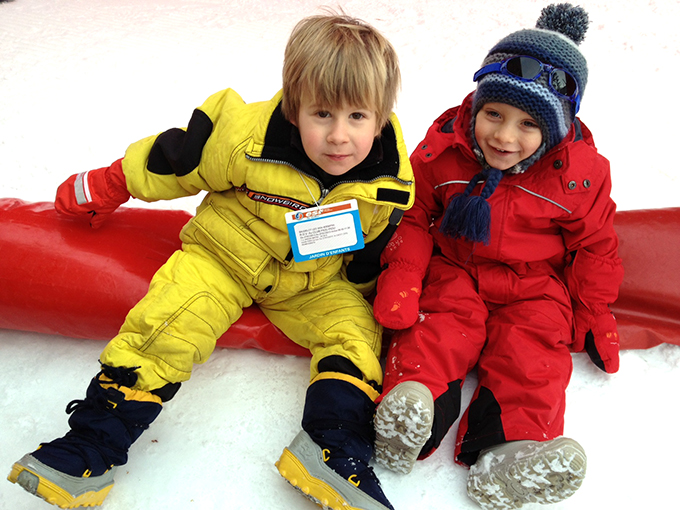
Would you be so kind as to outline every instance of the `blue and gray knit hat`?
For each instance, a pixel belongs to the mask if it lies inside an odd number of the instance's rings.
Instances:
[[[490,239],[490,206],[487,200],[494,192],[505,173],[522,173],[565,138],[574,120],[579,105],[566,97],[561,96],[551,90],[549,83],[549,73],[543,72],[535,81],[527,81],[499,72],[489,72],[478,77],[478,85],[473,98],[471,132],[475,152],[482,166],[482,171],[473,178],[463,193],[453,196],[446,209],[439,230],[447,236],[488,244]],[[588,27],[588,16],[584,9],[565,3],[551,5],[543,9],[534,29],[527,29],[512,33],[498,42],[489,52],[482,65],[498,64],[509,58],[517,56],[530,56],[545,64],[567,71],[576,81],[580,98],[582,97],[587,83],[588,71],[586,61],[577,46],[583,39]],[[542,133],[542,143],[534,154],[503,172],[488,165],[474,135],[476,115],[484,104],[492,102],[505,103],[525,111],[537,121]],[[472,194],[479,183],[484,183],[479,195]]]
[[[500,62],[511,57],[524,55],[533,57],[546,64],[568,71],[575,79],[578,85],[579,95],[583,96],[588,76],[587,62],[577,46],[584,38],[589,22],[587,13],[583,8],[565,3],[550,5],[543,9],[534,29],[526,29],[515,32],[502,39],[492,48],[481,66]],[[525,111],[537,121],[542,131],[543,143],[534,154],[507,172],[511,173],[522,173],[544,154],[559,143],[567,134],[574,120],[576,112],[575,104],[568,99],[555,94],[548,86],[549,74],[544,72],[536,81],[525,81],[497,72],[483,75],[479,80],[473,102],[472,133],[474,141],[474,128],[475,116],[485,103],[494,102],[505,103]]]

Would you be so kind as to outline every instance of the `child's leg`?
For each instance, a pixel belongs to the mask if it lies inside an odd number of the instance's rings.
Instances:
[[[262,307],[264,312],[288,337],[309,348],[312,352],[311,375],[312,379],[307,391],[302,423],[302,430],[285,450],[276,465],[283,477],[317,503],[333,509],[358,508],[369,510],[383,510],[393,508],[383,493],[377,478],[368,464],[373,452],[373,431],[372,420],[379,386],[382,382],[382,372],[379,361],[381,329],[373,317],[371,307],[358,292],[339,278],[335,278],[318,290],[305,292],[275,304],[269,303]]]
[[[336,510],[351,508],[370,510],[394,510],[382,490],[377,478],[369,464],[373,451],[373,432],[371,420],[375,410],[374,400],[379,393],[356,377],[336,372],[321,372],[311,383],[307,390],[302,422],[302,430],[284,451],[276,464],[282,476],[319,505]]]
[[[472,401],[461,421],[456,451],[458,461],[472,466],[468,478],[468,494],[484,508],[519,508],[528,502],[554,503],[570,496],[578,489],[585,475],[586,457],[580,445],[571,439],[560,437],[564,427],[565,393],[572,370],[571,356],[568,346],[571,337],[570,312],[567,302],[537,298],[491,310],[487,325],[489,340],[479,360],[478,372],[479,384]],[[540,287],[548,297],[553,290],[551,282]]]
[[[459,415],[461,403],[461,387],[466,376],[473,367],[484,344],[487,309],[477,293],[475,283],[465,271],[450,264],[443,258],[435,256],[432,260],[424,285],[420,303],[422,312],[420,321],[407,330],[396,332],[390,342],[385,373],[384,393],[376,414],[376,458],[379,463],[393,470],[406,473],[410,472],[417,458],[423,458],[433,453]]]
[[[68,407],[70,431],[63,437],[41,445],[39,449],[25,456],[13,466],[9,479],[53,504],[71,508],[101,504],[112,486],[115,467],[126,463],[128,449],[161,411],[162,403],[173,397],[181,382],[189,378],[193,363],[205,362],[215,346],[216,340],[240,314],[242,307],[250,304],[248,294],[209,255],[190,247],[188,252],[176,252],[152,279],[149,292],[131,311],[119,335],[107,345],[101,358],[102,370],[90,383],[85,400],[72,402]]]
[[[254,291],[202,247],[194,245],[185,245],[182,251],[178,251],[160,268],[151,281],[149,292],[129,313],[118,335],[107,344],[101,356],[102,363],[113,366],[139,367],[136,371],[138,378],[135,388],[148,391],[162,387],[169,382],[176,383],[189,380],[194,364],[206,363],[214,349],[218,338],[241,316],[243,308],[251,305],[253,301],[250,294]]]
[[[63,437],[41,445],[35,452],[26,455],[13,466],[8,480],[19,484],[28,491],[41,497],[52,504],[71,507],[100,504],[113,486],[113,478],[116,466],[126,464],[128,448],[159,414],[162,407],[162,398],[150,393],[131,389],[121,384],[135,381],[134,370],[124,370],[103,366],[101,372],[91,381],[84,400],[73,401],[68,406],[70,431]]]
[[[478,386],[459,426],[456,454],[457,461],[470,466],[474,463],[480,450],[507,441],[552,439],[562,434],[564,424],[565,394],[572,370],[572,361],[568,346],[571,336],[569,309],[554,301],[536,299],[498,308],[491,312],[487,323],[488,341],[480,357],[478,367]]]

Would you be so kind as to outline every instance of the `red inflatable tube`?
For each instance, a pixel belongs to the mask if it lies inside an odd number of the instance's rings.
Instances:
[[[100,229],[93,230],[87,223],[59,215],[51,203],[29,203],[15,199],[0,199],[0,328],[62,335],[69,337],[108,340],[116,335],[129,309],[146,294],[150,279],[156,271],[181,244],[178,235],[182,227],[192,216],[186,212],[121,207]],[[257,306],[244,310],[243,316],[217,341],[220,347],[255,348],[277,353],[309,356],[309,351],[291,341],[269,322]]]
[[[62,335],[71,337],[108,340],[116,334],[130,308],[145,294],[152,275],[180,245],[178,233],[192,215],[183,211],[121,208],[100,228],[94,231],[87,223],[57,215],[52,203],[29,203],[16,199],[0,199],[0,328]],[[615,221],[621,243],[620,254],[624,262],[625,275],[619,298],[612,308],[618,320],[622,349],[647,348],[666,342],[680,345],[680,287],[677,276],[680,270],[680,208],[618,212]],[[309,356],[308,351],[291,341],[269,322],[256,306],[251,306],[218,342],[219,347],[256,348],[276,353]]]
[[[612,309],[617,319],[622,348],[647,348],[663,343],[680,344],[680,256],[680,208],[621,211],[616,214],[615,225],[620,242],[619,254],[623,261],[624,269],[624,280],[617,300]]]

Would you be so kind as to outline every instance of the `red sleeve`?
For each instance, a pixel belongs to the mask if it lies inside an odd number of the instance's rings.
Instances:
[[[577,308],[582,308],[594,315],[606,313],[609,305],[617,299],[620,286],[623,280],[623,269],[622,262],[618,255],[618,238],[614,228],[615,202],[610,198],[611,182],[608,162],[606,162],[600,183],[593,183],[593,187],[597,186],[579,206],[573,215],[578,219],[562,223],[564,241],[571,258],[565,271],[567,285]]]
[[[399,266],[411,270],[424,277],[433,250],[433,240],[429,230],[433,215],[441,215],[441,209],[437,213],[435,203],[435,193],[430,177],[424,173],[425,165],[416,158],[412,157],[411,161],[413,168],[416,186],[416,194],[414,206],[405,212],[404,216],[395,233],[383,251],[381,257],[381,265]]]

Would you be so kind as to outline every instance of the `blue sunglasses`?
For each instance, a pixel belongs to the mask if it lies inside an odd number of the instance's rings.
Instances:
[[[545,72],[549,73],[549,78],[548,83],[551,90],[556,94],[567,99],[575,105],[575,112],[578,112],[580,105],[580,98],[578,85],[572,74],[565,70],[546,64],[535,58],[530,56],[516,56],[504,60],[500,62],[487,65],[478,70],[474,75],[473,81],[478,81],[482,76],[492,73],[499,73],[519,79],[523,81],[534,81]]]

